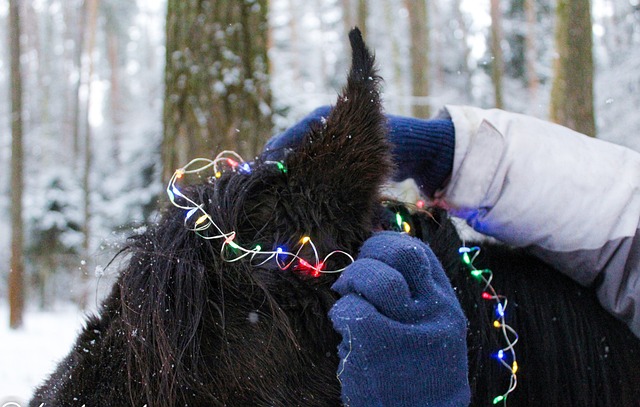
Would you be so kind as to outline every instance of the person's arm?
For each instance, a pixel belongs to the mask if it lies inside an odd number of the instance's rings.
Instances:
[[[533,254],[556,267],[584,286],[595,285],[602,306],[628,324],[636,336],[640,336],[640,154],[629,149],[585,136],[564,127],[530,117],[497,110],[485,110],[469,107],[447,106],[446,110],[455,125],[455,150],[452,175],[447,185],[436,195],[452,214],[463,218],[477,231],[495,237],[508,244],[529,249]]]

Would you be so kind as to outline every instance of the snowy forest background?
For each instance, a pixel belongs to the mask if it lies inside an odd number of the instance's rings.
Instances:
[[[24,278],[27,309],[48,309],[69,301],[91,309],[113,281],[118,265],[106,267],[127,237],[157,216],[157,210],[164,202],[162,176],[190,159],[230,147],[251,155],[270,135],[282,130],[319,105],[332,103],[345,78],[349,57],[346,31],[355,24],[363,27],[368,44],[375,50],[384,81],[384,99],[387,113],[428,116],[444,104],[470,104],[482,107],[500,106],[549,120],[555,46],[556,0],[312,0],[245,0],[266,23],[251,28],[263,32],[265,40],[256,55],[254,76],[241,82],[242,91],[259,96],[256,107],[268,119],[240,120],[226,130],[214,120],[226,104],[241,105],[238,88],[240,73],[232,66],[243,61],[232,49],[211,50],[209,63],[189,63],[195,58],[164,39],[169,29],[180,40],[180,16],[197,3],[204,8],[192,16],[198,25],[208,2],[184,2],[147,0],[25,0],[20,3],[22,57],[24,174],[22,219],[24,230]],[[591,0],[594,66],[593,87],[596,136],[640,151],[640,4],[636,0]],[[0,41],[0,181],[0,302],[7,304],[10,254],[11,100],[9,41]],[[184,128],[189,119],[176,114],[181,91],[201,72],[220,75],[198,98],[192,119],[200,129]],[[196,133],[212,126],[225,136],[221,139],[206,138],[208,148],[193,142],[187,148],[178,135]],[[219,22],[202,26],[213,33],[200,42],[203,49],[235,30],[244,28]],[[0,0],[0,38],[9,38],[9,0]],[[412,64],[422,49],[425,59],[419,64],[428,83],[428,94],[422,94]],[[411,20],[423,17],[423,44],[412,43]],[[491,39],[498,35],[501,56],[497,60]],[[167,60],[181,69],[164,72]],[[501,58],[499,84],[494,75]],[[250,104],[240,106],[249,116]]]

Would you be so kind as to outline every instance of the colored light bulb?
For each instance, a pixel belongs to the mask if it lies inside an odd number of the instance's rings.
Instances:
[[[249,164],[245,162],[246,163],[241,164],[240,167],[239,167],[242,173],[249,174],[251,173],[251,169]]]
[[[312,267],[307,261],[303,259],[299,259],[299,266],[304,269],[311,269]]]
[[[279,170],[284,173],[287,173],[287,169],[282,162],[276,162],[276,164]]]
[[[240,249],[240,246],[236,244],[233,240],[235,237],[235,233],[230,236],[226,238],[224,243],[229,245],[230,246],[235,249]]]
[[[505,397],[501,395],[496,397],[493,400],[493,404],[496,404],[504,400],[505,398]]]
[[[177,196],[184,197],[184,195],[176,188],[178,187],[172,186],[172,190],[173,194],[175,194]]]
[[[325,265],[321,262],[312,270],[311,275],[312,277],[316,278],[320,276],[322,268]]]
[[[191,209],[187,212],[187,214],[185,220],[187,220],[200,208],[196,207]]]
[[[398,213],[396,213],[396,222],[399,228],[402,229],[402,225],[403,221],[401,215]]]

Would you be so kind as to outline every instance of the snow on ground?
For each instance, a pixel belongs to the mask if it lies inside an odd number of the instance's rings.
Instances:
[[[40,384],[55,367],[57,363],[69,352],[77,334],[81,328],[84,320],[84,313],[71,305],[61,305],[56,307],[51,311],[30,310],[25,314],[23,328],[14,331],[8,328],[8,308],[4,302],[0,307],[0,407],[7,404],[16,407],[16,403],[21,406],[25,406],[36,386]]]

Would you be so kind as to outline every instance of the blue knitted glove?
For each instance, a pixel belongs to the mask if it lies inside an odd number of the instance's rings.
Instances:
[[[455,135],[453,123],[449,120],[425,120],[392,115],[386,115],[389,127],[388,139],[393,146],[393,157],[399,169],[393,177],[399,181],[409,178],[413,178],[424,193],[431,197],[438,189],[443,187],[452,170],[455,142]],[[313,111],[299,122],[282,133],[271,138],[265,146],[264,151],[269,159],[276,160],[282,159],[287,148],[295,148],[301,141],[312,125],[321,123],[329,114],[331,110],[331,106],[323,106]]]
[[[471,400],[468,379],[466,336],[466,319],[448,279],[439,262],[429,247],[419,240],[396,232],[383,232],[375,235],[364,243],[358,259],[344,271],[332,288],[342,296],[329,313],[335,329],[343,336],[338,349],[341,360],[337,375],[342,383],[342,401],[349,406],[467,406]]]

